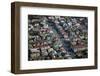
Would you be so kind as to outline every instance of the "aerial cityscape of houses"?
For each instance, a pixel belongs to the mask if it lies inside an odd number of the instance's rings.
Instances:
[[[63,59],[75,59],[84,58],[88,58],[88,18],[86,17],[82,17],[66,16],[54,16],[38,15],[28,15],[28,59],[29,61],[36,60],[46,60]]]

